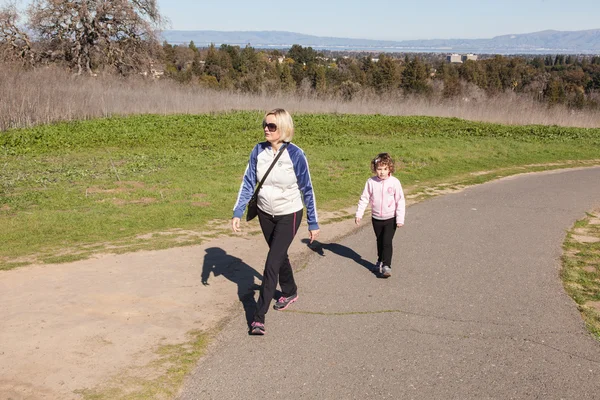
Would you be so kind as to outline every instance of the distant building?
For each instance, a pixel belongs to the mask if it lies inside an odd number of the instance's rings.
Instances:
[[[446,56],[446,61],[449,63],[462,63],[468,60],[471,60],[476,61],[477,59],[477,55],[471,54],[462,55],[455,53],[450,55]]]
[[[157,66],[156,67],[154,63],[150,63],[150,67],[149,71],[143,71],[139,73],[144,76],[149,76],[154,79],[158,79],[164,76],[164,69],[161,67]]]
[[[446,58],[447,62],[452,63],[462,63],[462,59],[461,55],[454,53],[455,54],[448,55]]]

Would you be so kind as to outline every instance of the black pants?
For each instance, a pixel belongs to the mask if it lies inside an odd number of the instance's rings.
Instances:
[[[382,262],[385,265],[391,267],[391,264],[393,252],[393,240],[397,227],[395,216],[394,218],[384,220],[379,220],[372,217],[372,224],[376,236],[377,246],[378,261]]]
[[[269,246],[269,251],[267,256],[259,298],[256,311],[254,317],[254,321],[264,323],[265,317],[275,293],[278,281],[284,298],[296,294],[297,288],[294,278],[292,268],[288,256],[288,250],[294,238],[302,220],[303,210],[290,214],[278,216],[272,216],[265,213],[259,209],[258,214],[260,225],[264,236]]]

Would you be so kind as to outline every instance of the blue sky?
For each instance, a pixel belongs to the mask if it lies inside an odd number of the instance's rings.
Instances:
[[[333,0],[270,1],[254,0],[204,1],[190,0],[158,0],[161,12],[171,20],[170,29],[185,30],[214,30],[229,31],[238,30],[257,31],[280,30],[320,36],[392,40],[450,38],[490,38],[498,35],[528,33],[549,29],[566,31],[592,29],[600,29],[600,0],[445,0],[388,0]]]

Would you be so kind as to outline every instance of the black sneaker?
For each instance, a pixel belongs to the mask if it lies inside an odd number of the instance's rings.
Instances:
[[[255,335],[263,335],[266,333],[264,324],[259,322],[253,322],[251,325],[251,327],[250,334]]]
[[[274,304],[274,309],[279,311],[284,310],[291,304],[295,302],[298,298],[298,294],[295,294],[289,297],[280,297],[278,301]]]

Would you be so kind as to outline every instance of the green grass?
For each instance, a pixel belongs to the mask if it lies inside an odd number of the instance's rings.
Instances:
[[[100,251],[120,252],[194,244],[215,235],[215,227],[229,219],[251,148],[262,139],[261,112],[233,112],[206,115],[140,116],[54,124],[0,133],[0,252],[0,270],[32,262],[60,262],[81,258]],[[395,157],[400,168],[397,174],[408,192],[421,194],[422,199],[431,196],[423,189],[445,183],[468,185],[519,172],[587,164],[600,162],[600,129],[567,128],[554,126],[509,126],[465,121],[454,118],[299,114],[294,116],[296,125],[295,143],[304,149],[308,157],[320,210],[331,211],[355,205],[369,174],[369,160],[379,152],[388,151]],[[175,228],[199,232],[197,236],[180,235]],[[483,170],[493,172],[475,176],[470,173]]]
[[[590,214],[585,218],[577,222],[567,234],[563,247],[564,252],[563,259],[563,266],[561,274],[566,291],[576,302],[588,329],[596,339],[600,340],[600,226],[597,222],[600,217],[600,211],[595,214]],[[599,239],[597,242],[590,242],[582,241],[581,237]],[[591,221],[596,221],[593,225]]]

